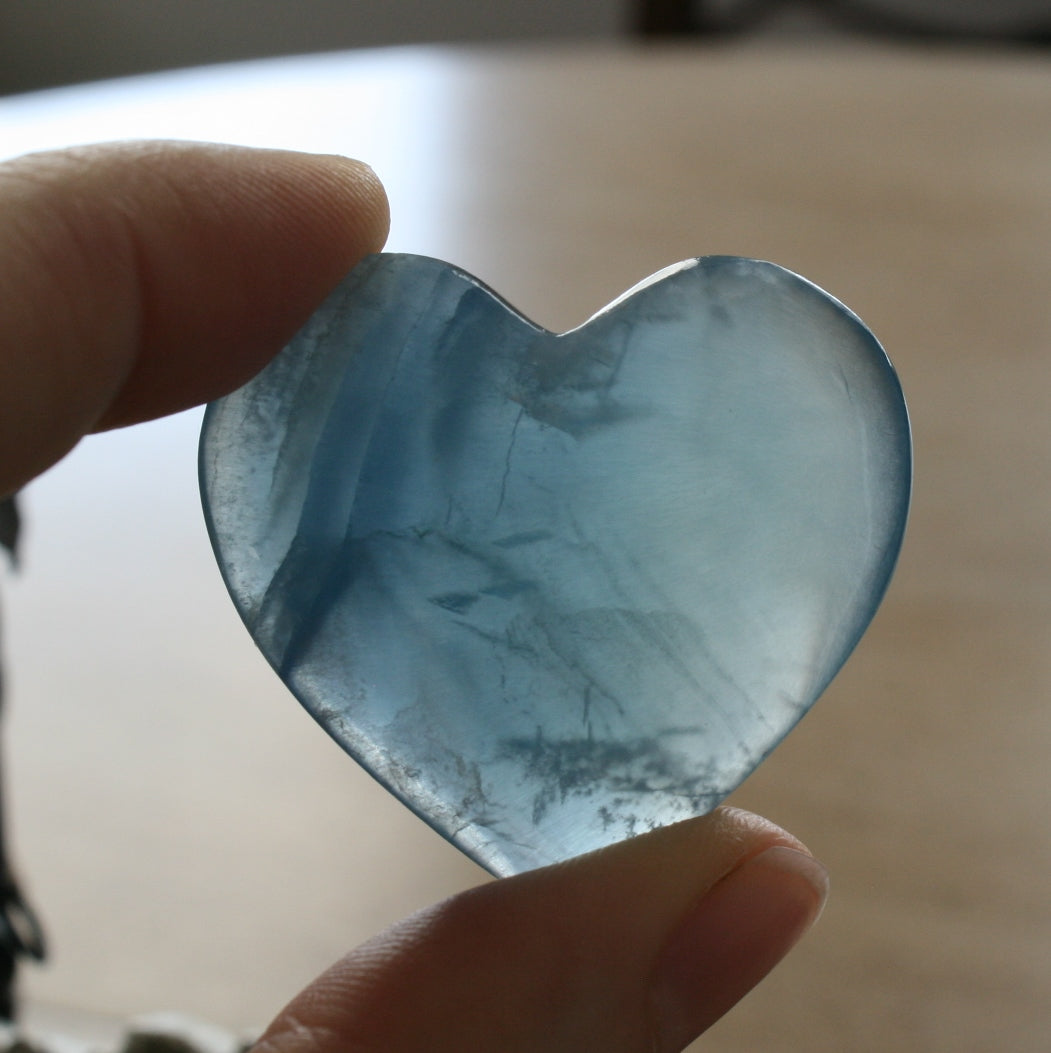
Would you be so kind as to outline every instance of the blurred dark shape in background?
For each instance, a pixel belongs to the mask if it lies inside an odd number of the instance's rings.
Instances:
[[[1015,44],[1046,47],[1051,40],[1051,4],[1046,0],[639,0],[635,28],[645,36],[669,36],[689,34],[712,36],[729,36],[758,31],[798,36],[811,36],[839,32],[864,33],[930,42],[944,41]]]
[[[408,44],[546,40],[689,34],[716,36],[757,33],[806,38],[841,33],[870,33],[930,41],[939,40],[1045,45],[1051,40],[1051,0],[509,0],[481,5],[472,0],[235,0],[149,0],[0,0],[0,94],[158,70],[278,55]]]
[[[13,564],[17,564],[17,545],[20,523],[20,519],[17,504],[13,496],[0,498],[0,547],[6,551]]]
[[[12,1021],[16,1016],[14,996],[15,976],[19,959],[27,957],[40,961],[45,957],[45,944],[42,929],[34,913],[23,898],[9,860],[5,832],[3,801],[3,779],[0,771],[0,1020]],[[17,560],[20,520],[15,497],[0,497],[0,548],[4,549],[14,565]],[[3,690],[2,670],[0,670],[0,708],[2,708]]]

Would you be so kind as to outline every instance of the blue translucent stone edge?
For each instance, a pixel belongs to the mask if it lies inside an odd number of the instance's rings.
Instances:
[[[911,421],[899,376],[886,351],[870,329],[854,311],[812,281],[780,265],[750,258],[725,255],[712,255],[683,261],[649,277],[596,313],[602,313],[622,303],[647,285],[693,263],[714,267],[745,264],[774,271],[797,282],[813,296],[838,310],[855,325],[875,360],[885,372],[889,387],[896,396],[896,432],[900,449],[900,491],[902,496],[895,525],[888,535],[881,562],[880,587],[872,591],[870,607],[858,621],[858,631],[843,650],[843,657],[837,668],[832,669],[814,699],[820,698],[850,657],[886,595],[900,555],[910,510],[913,478],[913,451]],[[206,475],[206,443],[211,421],[221,410],[223,399],[208,404],[204,415],[198,452],[198,473],[206,528],[223,579],[246,628],[250,625],[245,611],[233,591],[221,553],[210,508]],[[368,774],[441,836],[455,845],[484,869],[497,876],[508,876],[506,872],[422,811],[412,800],[366,767]],[[550,332],[529,319],[484,282],[458,267],[433,258],[417,257],[446,267],[486,293],[522,322],[541,332]],[[358,763],[357,759],[315,710],[312,704],[290,688],[290,692],[334,741]],[[767,750],[763,758],[770,755],[808,712],[808,707]],[[747,777],[747,772],[720,800],[725,800]],[[382,256],[404,256],[409,254],[381,253]],[[280,675],[276,666],[267,658],[269,664]],[[288,345],[295,343],[298,333]]]

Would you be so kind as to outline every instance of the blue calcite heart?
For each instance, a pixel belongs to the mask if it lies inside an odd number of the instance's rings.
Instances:
[[[810,282],[771,264],[725,256],[686,261],[644,282],[579,328],[557,336],[534,325],[464,272],[434,259],[386,253],[368,258],[350,274],[284,352],[255,380],[207,410],[201,444],[201,475],[207,521],[226,583],[253,638],[294,694],[337,741],[396,795],[479,863],[501,875],[561,859],[712,808],[737,786],[811,706],[857,643],[885,590],[902,539],[910,487],[910,429],[898,381],[881,347],[857,317]]]

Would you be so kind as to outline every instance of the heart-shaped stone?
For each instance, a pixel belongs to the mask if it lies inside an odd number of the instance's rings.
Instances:
[[[908,418],[896,375],[876,340],[854,314],[812,284],[772,264],[727,257],[694,259],[656,274],[579,328],[557,336],[526,321],[474,278],[442,262],[407,254],[370,256],[351,273],[283,353],[250,384],[208,408],[200,447],[205,514],[226,583],[254,640],[300,701],[338,742],[404,802],[478,862],[500,875],[558,860],[712,808],[742,781],[811,706],[853,648],[881,600],[900,547],[909,499],[911,457]]]

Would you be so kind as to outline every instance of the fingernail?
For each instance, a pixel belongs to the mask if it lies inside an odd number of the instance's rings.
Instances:
[[[673,932],[660,955],[653,976],[651,1000],[660,1053],[680,1051],[718,1019],[763,978],[794,945],[819,916],[828,893],[828,876],[824,867],[809,854],[786,846],[773,846],[756,855],[720,880],[691,908]]]

